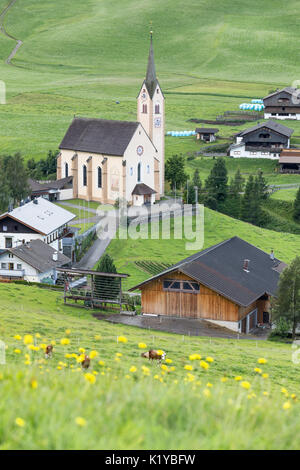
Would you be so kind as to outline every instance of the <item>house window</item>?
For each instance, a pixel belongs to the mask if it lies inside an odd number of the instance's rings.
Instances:
[[[5,238],[5,248],[12,248],[12,238]]]
[[[150,165],[147,165],[147,174],[150,174]]]
[[[87,186],[87,169],[86,165],[83,165],[83,186]]]
[[[69,175],[68,167],[68,163],[65,163],[65,177],[67,178]]]
[[[260,135],[259,133],[259,138],[266,139],[270,138],[270,134],[268,133],[261,133]]]
[[[17,270],[22,270],[22,264],[17,264]]]
[[[10,270],[14,270],[14,263],[9,263],[8,266],[9,271]]]
[[[130,176],[133,176],[133,167],[131,167],[130,170]]]
[[[100,167],[99,166],[97,172],[99,173],[97,174],[98,178],[98,188],[102,188],[102,171]]]
[[[147,114],[147,104],[143,104],[142,107],[142,112],[143,114]]]
[[[157,104],[155,106],[155,114],[160,114],[160,106],[161,105]]]
[[[8,229],[6,225],[3,225],[3,231],[6,232],[7,232]]]
[[[1,263],[1,269],[7,269],[7,263]]]
[[[191,293],[199,293],[200,291],[200,287],[198,283],[196,282],[191,281],[171,280],[164,280],[163,283],[163,290],[168,291],[182,292]]]
[[[141,180],[141,163],[138,163],[137,170],[137,181],[140,182]]]

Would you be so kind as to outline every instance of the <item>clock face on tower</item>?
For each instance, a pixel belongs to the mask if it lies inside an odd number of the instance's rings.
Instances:
[[[154,123],[154,125],[156,128],[160,128],[161,126],[161,118],[155,118]]]
[[[140,144],[137,148],[137,153],[140,157],[142,155],[144,150],[142,146]]]

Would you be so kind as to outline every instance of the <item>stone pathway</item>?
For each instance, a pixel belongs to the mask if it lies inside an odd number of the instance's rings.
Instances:
[[[23,41],[20,40],[9,34],[6,30],[4,24],[4,20],[6,15],[16,2],[18,0],[12,0],[6,8],[1,12],[0,17],[0,32],[7,37],[15,41],[17,41],[17,43],[13,50],[10,54],[6,61],[7,64],[12,65],[11,61],[14,57],[19,49],[23,44]]]

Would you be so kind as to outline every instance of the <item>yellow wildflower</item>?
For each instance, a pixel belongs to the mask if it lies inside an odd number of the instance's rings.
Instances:
[[[70,339],[68,338],[62,338],[60,342],[62,346],[63,345],[69,345],[70,343]]]
[[[263,373],[262,372],[262,369],[261,369],[257,367],[253,369],[255,370],[254,371],[259,374]]]
[[[77,355],[76,361],[79,363],[83,362],[85,358],[85,356],[86,355],[82,354],[78,356]]]
[[[220,379],[222,383],[224,383],[228,381],[228,378],[227,377],[223,377]]]
[[[201,355],[197,353],[193,353],[195,354],[191,354],[189,357],[189,360],[192,361],[197,360],[201,360]]]
[[[129,370],[131,373],[135,373],[137,370],[138,369],[134,366],[131,366]]]
[[[269,376],[269,374],[267,373],[263,373],[262,376],[263,379],[267,379]]]
[[[117,338],[117,342],[122,343],[127,343],[128,341],[126,337],[124,336],[120,336]]]
[[[38,388],[38,384],[37,380],[33,379],[31,381],[31,387],[32,389],[36,389]]]
[[[105,364],[106,363],[102,360],[101,360],[97,363],[101,366],[104,366]]]
[[[70,335],[71,331],[70,329],[66,329],[65,333],[67,336]]]
[[[95,375],[94,375],[91,373],[86,373],[84,376],[87,381],[92,384],[94,384],[96,382],[96,378]]]
[[[283,410],[289,410],[291,408],[291,404],[290,401],[286,401],[283,405],[283,407],[282,405]]]
[[[89,355],[91,359],[93,359],[97,357],[98,356],[98,352],[94,350],[92,350]]]
[[[242,376],[236,376],[234,379],[234,380],[239,381],[243,380],[242,379]]]
[[[247,381],[242,381],[241,384],[241,386],[247,390],[249,390],[251,388],[251,384]]]
[[[206,397],[210,397],[211,395],[211,393],[209,389],[207,388],[206,387],[203,391],[203,395]]]
[[[167,358],[165,362],[168,364],[171,364],[173,361],[171,359]]]
[[[80,347],[78,350],[81,354],[84,354],[85,352],[85,348]]]
[[[212,357],[208,356],[207,358],[206,356],[206,360],[209,364],[210,363],[214,362],[214,359]]]
[[[85,427],[87,423],[85,419],[81,417],[76,417],[75,422],[78,426],[83,427]]]
[[[194,370],[193,369],[193,366],[188,364],[184,366],[184,369],[190,371]]]
[[[266,364],[267,362],[268,361],[264,358],[259,358],[257,362],[260,364]]]
[[[21,350],[20,349],[16,349],[13,351],[17,354],[20,354],[21,352]]]
[[[206,387],[210,388],[214,386],[212,384],[208,382],[206,385]]]
[[[208,363],[202,360],[201,362],[200,360],[200,366],[204,369],[206,370],[210,367]]]
[[[95,335],[94,338],[96,340],[100,340],[101,338],[101,336],[99,335]]]
[[[116,354],[117,357],[121,357],[124,355],[122,353],[118,352]]]
[[[17,335],[14,336],[14,339],[16,340],[20,340],[23,338],[21,336],[17,334]]]
[[[25,420],[19,417],[17,419],[16,417],[15,424],[20,427],[24,427],[26,423],[25,424]]]
[[[163,364],[162,363],[161,368],[163,371],[169,371],[169,369],[167,365]]]
[[[147,345],[145,343],[141,342],[139,343],[138,344],[138,348],[142,349],[146,349],[147,347]]]
[[[24,336],[24,344],[27,345],[32,344],[34,341],[33,336],[29,334],[28,334]]]

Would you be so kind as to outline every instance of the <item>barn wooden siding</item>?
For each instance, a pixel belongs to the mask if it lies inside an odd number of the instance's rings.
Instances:
[[[171,279],[195,281],[191,278],[181,273],[171,273],[150,282],[141,287],[142,299],[142,312],[144,313],[196,318],[207,318],[215,320],[232,321],[237,321],[241,318],[239,315],[239,306],[210,289],[200,284],[200,290],[199,294],[179,292],[169,292],[163,290],[163,280]]]

